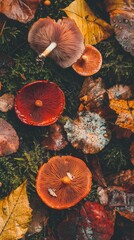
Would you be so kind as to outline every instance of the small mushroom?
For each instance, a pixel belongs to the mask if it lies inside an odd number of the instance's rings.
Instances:
[[[43,61],[46,56],[48,56],[55,60],[55,62],[63,68],[66,68],[70,66],[79,59],[83,52],[85,47],[84,46],[84,40],[82,35],[74,20],[67,18],[59,19],[58,22],[57,22],[49,17],[45,18],[42,18],[35,22],[32,26],[29,32],[28,39],[29,42],[31,47],[39,54],[37,61]]]
[[[49,128],[49,129],[47,137],[45,137],[41,143],[42,147],[44,147],[46,149],[57,151],[59,151],[65,147],[68,143],[66,139],[66,132],[65,132],[63,127],[62,125],[58,123],[56,123],[52,124]]]
[[[50,207],[56,209],[66,209],[75,205],[76,204],[82,199],[87,196],[91,189],[92,181],[92,175],[90,171],[86,165],[81,159],[71,156],[56,156],[49,159],[48,163],[43,164],[39,169],[36,181],[36,189],[38,194],[44,203]]]
[[[65,103],[65,99],[64,94],[57,84],[53,82],[49,82],[46,80],[40,80],[28,84],[23,87],[18,93],[15,100],[15,110],[18,117],[21,121],[27,124],[37,126],[46,126],[52,124],[57,121],[64,109]]]
[[[98,49],[91,45],[86,45],[85,50],[81,57],[72,65],[72,67],[79,75],[86,76],[90,76],[98,72],[100,69],[102,65],[102,56]]]
[[[67,133],[67,137],[68,139],[71,143],[74,148],[80,149],[86,154],[92,154],[96,153],[100,151],[109,143],[111,136],[110,130],[107,128],[105,120],[97,114],[86,111],[87,112],[82,112],[78,113],[78,118],[77,118],[73,121],[72,119],[68,119],[65,125],[64,124],[64,128]]]
[[[0,118],[0,156],[3,156],[8,155],[14,153],[18,150],[19,144],[19,139],[17,134],[13,127],[7,122],[4,119]]]
[[[0,98],[0,111],[5,112],[6,112],[12,109],[14,104],[14,95],[13,95],[9,93],[7,93],[3,94]]]

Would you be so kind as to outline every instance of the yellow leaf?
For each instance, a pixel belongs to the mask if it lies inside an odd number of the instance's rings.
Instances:
[[[117,100],[113,99],[111,100],[110,101],[110,108],[114,110],[118,115],[118,117],[116,121],[116,124],[123,128],[125,128],[130,129],[133,133],[134,131],[134,100]]]
[[[96,44],[101,41],[110,37],[113,32],[113,30],[111,26],[108,23],[101,19],[96,17],[89,7],[85,1],[86,0],[75,0],[67,7],[63,9],[62,9],[67,15],[69,17],[72,19],[74,19],[76,23],[84,37],[85,41],[85,44]]]
[[[17,189],[10,193],[10,195],[0,201],[0,240],[16,240],[22,238],[26,232],[28,228],[28,224],[31,220],[32,215],[31,214],[32,211],[29,205],[29,204],[26,191],[26,180],[24,183],[20,185]]]

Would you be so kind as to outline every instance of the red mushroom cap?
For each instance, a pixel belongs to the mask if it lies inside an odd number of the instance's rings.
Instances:
[[[46,80],[40,80],[28,84],[23,87],[18,93],[15,100],[15,110],[18,117],[21,121],[27,124],[37,126],[46,126],[52,124],[58,120],[64,109],[65,105],[65,99],[64,94],[57,84],[53,82],[49,82]]]
[[[87,196],[91,189],[92,183],[92,175],[90,171],[86,165],[81,159],[71,156],[55,156],[51,158],[47,161],[49,162],[42,165],[39,170],[38,173],[36,180],[36,189],[38,194],[44,203],[50,207],[56,209],[66,209],[75,205],[82,199]]]

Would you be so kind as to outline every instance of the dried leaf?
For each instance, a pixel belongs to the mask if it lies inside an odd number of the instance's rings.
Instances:
[[[108,96],[110,100],[113,99],[128,99],[132,96],[132,92],[130,86],[125,85],[125,86],[121,84],[117,85],[116,85],[107,90]]]
[[[63,9],[62,9],[67,15],[69,17],[75,20],[76,23],[84,37],[85,41],[85,44],[92,44],[90,45],[96,44],[101,41],[110,37],[113,32],[112,27],[102,19],[96,17],[90,8],[85,1],[86,0],[75,0],[67,7]]]
[[[26,232],[28,228],[28,225],[32,217],[31,212],[32,211],[29,205],[29,204],[26,192],[26,180],[24,183],[20,185],[17,189],[10,193],[10,195],[0,201],[0,238],[1,240],[10,239],[17,239],[15,240],[22,238]]]
[[[85,79],[81,89],[79,97],[80,97],[80,100],[83,105],[83,108],[89,110],[94,110],[94,109],[99,107],[103,105],[105,105],[104,104],[106,100],[106,91],[104,85],[102,81],[102,78],[98,78],[94,80],[91,78],[89,77]]]
[[[47,224],[48,219],[47,214],[48,216],[46,206],[42,202],[37,196],[33,196],[33,199],[31,203],[31,208],[33,209],[32,216],[32,221],[30,223],[28,230],[28,235],[32,235],[36,233],[38,233],[43,230],[43,229]]]
[[[0,12],[5,14],[7,17],[21,22],[26,23],[31,20],[34,16],[36,10],[41,0],[0,0]]]
[[[133,40],[134,28],[134,4],[133,0],[112,0],[114,1],[109,0],[105,0],[105,2],[107,10],[110,14],[110,20],[111,24],[114,29],[116,38],[122,46],[123,47],[125,51],[130,52],[130,54],[134,56],[134,44]]]
[[[131,191],[133,191],[134,189],[134,170],[127,169],[129,170],[124,170],[117,174],[113,174],[107,177],[106,180],[108,184],[109,185],[113,185],[120,186],[126,188],[126,190]]]
[[[84,203],[84,204],[81,208],[80,212],[82,220],[81,221],[83,227],[84,225],[84,232],[85,230],[87,234],[87,238],[84,239],[90,239],[88,235],[88,233],[86,229],[90,228],[88,227],[92,228],[92,230],[93,234],[91,239],[104,240],[110,240],[114,232],[114,217],[112,216],[110,216],[110,212],[107,212],[104,208],[103,206],[96,202],[90,202],[88,201]]]
[[[122,128],[116,125],[112,130],[114,132],[117,139],[126,138],[130,138],[132,134],[131,130],[123,128]]]
[[[68,119],[65,125],[64,124],[64,128],[67,133],[68,142],[69,140],[73,146],[73,147],[81,149],[85,154],[92,154],[96,153],[100,151],[109,143],[111,136],[110,131],[107,126],[105,120],[95,113],[92,113],[87,111],[85,112],[80,112],[75,120]]]
[[[14,95],[13,95],[9,93],[6,93],[0,97],[0,111],[5,112],[6,112],[12,109],[14,105]]]
[[[109,207],[114,209],[114,211],[116,211],[121,212],[119,213],[123,215],[127,218],[133,221],[134,221],[134,193],[128,193],[123,191],[113,190],[109,188],[108,190],[109,190],[108,196],[109,198],[109,204],[108,202]]]
[[[96,182],[97,181],[99,185],[103,187],[107,187],[107,184],[104,178],[101,167],[99,161],[99,160],[97,157],[92,159],[92,164],[91,162],[92,166],[92,167],[91,171],[92,169],[93,178]]]
[[[0,118],[0,156],[8,155],[13,153],[17,151],[19,146],[19,139],[17,134],[13,127],[7,122],[4,119]]]
[[[134,141],[132,141],[130,148],[130,154],[131,158],[130,159],[132,164],[134,165]]]
[[[110,108],[114,110],[118,115],[119,113],[117,120],[116,119],[116,124],[123,128],[125,128],[130,129],[133,133],[134,131],[134,100],[119,100],[114,99],[110,100]]]
[[[108,204],[108,198],[107,189],[105,189],[99,186],[97,189],[98,199],[99,197],[100,204],[104,206]]]
[[[59,151],[65,147],[68,143],[66,139],[66,134],[62,125],[63,124],[56,123],[54,124],[52,124],[49,128],[47,134],[48,135],[44,137],[41,143],[42,147],[46,149],[52,150]]]

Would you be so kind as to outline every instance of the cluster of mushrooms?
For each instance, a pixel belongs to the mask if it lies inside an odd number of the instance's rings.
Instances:
[[[102,150],[108,143],[110,139],[110,134],[104,119],[97,114],[86,111],[79,112],[78,118],[74,120],[68,119],[64,125],[64,127],[57,122],[61,115],[65,107],[65,97],[63,92],[55,82],[50,82],[47,80],[37,80],[26,85],[18,92],[15,98],[15,111],[17,116],[23,123],[34,126],[50,126],[50,131],[47,137],[42,142],[42,146],[50,150],[54,150],[58,151],[65,147],[70,141],[73,147],[81,149],[86,154],[93,154]],[[47,56],[51,58],[62,68],[72,67],[77,73],[83,76],[90,76],[98,72],[102,64],[102,58],[100,52],[94,47],[90,45],[84,45],[84,40],[82,35],[74,20],[67,18],[59,19],[57,22],[49,17],[45,18],[42,18],[33,24],[28,35],[28,41],[30,45],[38,54],[37,61],[43,63]],[[55,156],[41,166],[38,172],[36,182],[36,189],[38,194],[45,204],[54,209],[65,209],[75,205],[82,199],[89,194],[92,184],[92,175],[89,169],[82,160],[72,156]],[[9,154],[10,152],[5,153]]]

